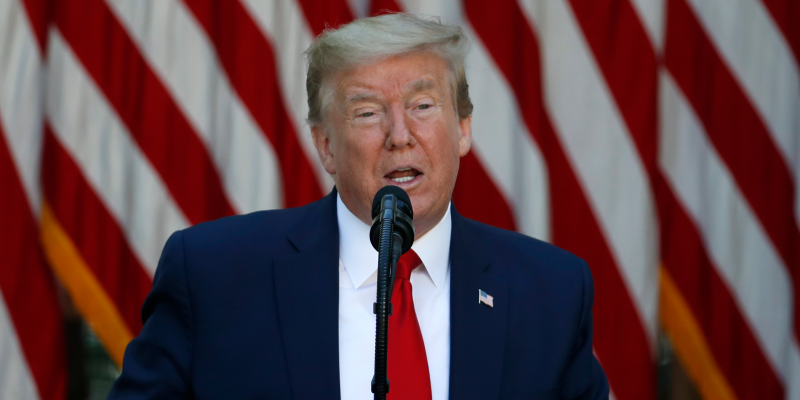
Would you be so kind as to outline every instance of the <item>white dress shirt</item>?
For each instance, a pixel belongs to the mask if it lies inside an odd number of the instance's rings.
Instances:
[[[374,356],[376,317],[371,310],[376,298],[378,254],[371,245],[369,238],[369,226],[352,214],[337,194],[337,210],[340,242],[339,255],[339,355],[341,398],[345,400],[370,400],[374,398],[370,385],[374,372]],[[435,227],[414,242],[412,248],[424,263],[412,272],[410,279],[412,286],[415,309],[425,346],[430,374],[433,400],[446,400],[449,394],[450,326],[450,270],[449,255],[451,232],[451,216],[449,206],[447,213]]]

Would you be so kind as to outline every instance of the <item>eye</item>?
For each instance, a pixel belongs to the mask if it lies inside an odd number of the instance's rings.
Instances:
[[[372,116],[376,114],[373,112],[367,112],[359,115],[360,117],[364,117],[367,118]]]
[[[430,108],[433,106],[430,104],[422,104],[418,106],[418,109],[423,110],[425,110]]]

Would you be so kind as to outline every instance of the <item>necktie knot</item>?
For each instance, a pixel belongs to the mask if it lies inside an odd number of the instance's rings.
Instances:
[[[422,262],[417,254],[413,250],[409,250],[409,251],[402,255],[398,261],[396,269],[396,279],[404,279],[409,280],[411,272],[420,265],[422,264]]]

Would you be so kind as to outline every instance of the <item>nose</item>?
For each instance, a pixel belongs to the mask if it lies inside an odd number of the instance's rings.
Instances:
[[[402,103],[398,104],[392,104],[389,110],[389,114],[388,123],[386,129],[387,138],[385,144],[386,150],[399,149],[408,146],[415,146],[416,140],[411,130],[409,123],[407,114]]]

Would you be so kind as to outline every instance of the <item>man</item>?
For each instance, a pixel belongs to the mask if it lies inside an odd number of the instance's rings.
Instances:
[[[398,264],[389,330],[389,399],[607,399],[607,380],[592,352],[592,280],[586,263],[561,249],[519,234],[494,228],[461,217],[450,202],[461,158],[470,150],[472,109],[463,65],[469,43],[459,28],[408,14],[395,14],[359,20],[324,34],[307,50],[309,121],[320,160],[337,185],[326,198],[301,208],[256,213],[206,223],[175,233],[165,246],[152,289],[143,308],[144,330],[126,349],[123,370],[110,399],[178,398],[371,399],[375,329],[371,303],[375,302],[377,254],[368,241],[372,198],[381,187],[395,184],[408,192],[414,211],[416,242]]]

